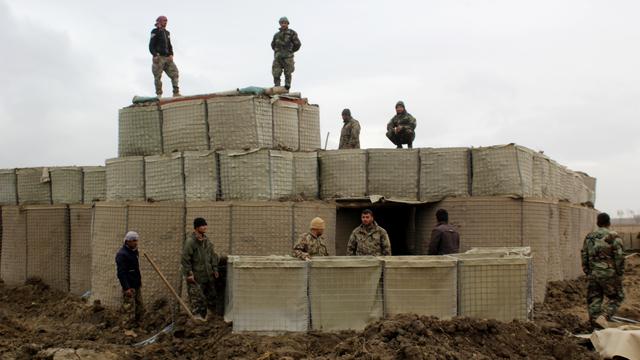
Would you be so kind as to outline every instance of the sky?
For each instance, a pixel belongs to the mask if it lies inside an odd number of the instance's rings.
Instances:
[[[272,2],[262,1],[162,1],[0,0],[0,43],[3,47],[0,77],[0,168],[65,165],[101,165],[106,158],[117,157],[118,109],[129,105],[134,95],[154,95],[148,39],[157,15],[168,17],[183,96],[252,86],[272,86],[270,42],[280,16],[287,16],[303,43],[297,55],[292,89],[320,106],[322,139],[329,133],[328,149],[337,148],[343,108],[349,108],[362,127],[360,141],[363,148],[393,147],[384,134],[398,99],[418,121],[415,147],[484,146],[514,142],[540,151],[564,165],[597,177],[597,208],[615,214],[619,211],[640,213],[640,140],[640,21],[640,1],[545,0],[531,1],[497,0],[386,1],[366,0]],[[165,93],[170,93],[170,80],[164,76]]]

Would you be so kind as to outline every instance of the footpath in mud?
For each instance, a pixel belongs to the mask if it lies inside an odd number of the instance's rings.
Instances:
[[[557,282],[550,285],[546,303],[536,305],[535,322],[503,322],[462,318],[446,320],[407,314],[375,322],[361,332],[348,331],[331,333],[288,334],[275,336],[231,333],[231,326],[218,317],[206,323],[192,323],[183,315],[173,316],[172,305],[162,302],[147,305],[148,315],[135,337],[126,335],[118,313],[96,304],[88,304],[80,298],[51,290],[40,281],[33,279],[23,286],[13,288],[0,285],[0,359],[232,359],[438,359],[495,359],[499,358],[522,359],[598,359],[598,355],[580,344],[571,334],[589,332],[585,304],[585,279]],[[640,319],[640,257],[629,258],[625,279],[627,296],[619,316]],[[161,334],[155,343],[142,347],[132,345],[155,334],[171,322],[175,324],[173,333]]]

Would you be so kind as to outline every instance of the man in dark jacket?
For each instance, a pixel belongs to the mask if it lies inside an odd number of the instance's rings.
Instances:
[[[117,267],[117,276],[120,282],[123,293],[123,300],[122,309],[125,315],[125,323],[123,324],[125,328],[133,328],[137,326],[142,319],[144,312],[141,290],[141,276],[139,264],[139,253],[137,248],[139,237],[138,232],[130,231],[125,235],[124,244],[117,253],[115,259]]]
[[[445,255],[459,252],[459,244],[460,240],[458,231],[453,226],[448,224],[448,212],[444,209],[439,209],[436,213],[436,218],[438,222],[437,226],[432,230],[431,237],[428,249],[428,255]]]
[[[156,21],[155,27],[151,32],[151,36],[149,44],[149,51],[153,57],[152,68],[152,72],[154,76],[156,93],[159,97],[163,94],[162,87],[162,83],[161,79],[163,71],[170,77],[172,84],[174,97],[180,96],[178,81],[179,81],[179,71],[173,60],[173,49],[170,38],[170,33],[166,28],[168,19],[164,16],[159,16]]]
[[[211,309],[215,314],[216,304],[215,279],[219,278],[218,268],[219,256],[215,253],[213,245],[205,234],[208,229],[206,220],[202,218],[196,218],[194,221],[194,231],[190,237],[186,240],[182,254],[182,273],[186,280],[189,298],[194,315],[206,318],[207,310]]]

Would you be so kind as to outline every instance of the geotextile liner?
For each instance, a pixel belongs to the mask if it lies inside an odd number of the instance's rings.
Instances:
[[[217,165],[217,159],[214,151],[187,151],[183,153],[184,168],[185,196],[187,201],[197,200],[208,201],[208,200],[215,201],[217,197],[218,186]]]
[[[231,256],[228,263],[227,310],[225,317],[233,322],[233,332],[250,331],[294,331],[298,332],[307,331],[309,326],[309,310],[307,296],[307,266],[305,262],[291,257],[241,257]]]
[[[144,158],[141,156],[135,156],[133,157],[116,158],[106,160],[106,200],[111,201],[145,200],[144,169]]]
[[[471,149],[472,153],[473,170],[472,183],[472,192],[473,196],[489,196],[504,195],[520,197],[531,197],[533,192],[533,151],[518,145],[509,144],[496,146],[475,148]]]
[[[162,146],[162,124],[161,113],[156,102],[150,105],[136,106],[125,107],[119,110],[119,130],[118,157],[133,156],[145,156],[159,154],[163,153]]]
[[[145,196],[148,201],[183,201],[185,198],[185,189],[183,163],[183,159],[180,153],[173,153],[169,155],[146,156],[144,161],[145,167]]]
[[[323,331],[356,330],[363,330],[367,324],[382,317],[383,313],[382,284],[381,280],[382,270],[382,261],[374,257],[315,257],[309,261],[309,298],[311,313],[311,329]]]
[[[297,196],[301,196],[306,199],[317,199],[318,197],[319,184],[318,179],[318,160],[316,152],[293,152],[294,174],[293,173],[294,182],[294,194]]]
[[[203,99],[194,100],[179,101],[161,105],[162,112],[163,136],[163,149],[164,153],[168,153],[176,151],[199,150],[209,150],[209,145],[208,128],[207,124],[206,105]]]
[[[83,202],[86,204],[90,204],[97,201],[102,201],[106,200],[106,168],[103,166],[95,166],[93,167],[83,167],[83,177],[84,181],[83,188]]]
[[[553,198],[553,193],[552,186],[550,182],[551,176],[550,174],[551,170],[551,164],[549,158],[540,153],[535,153],[533,157],[533,167],[532,190],[532,196],[538,198]]]
[[[18,201],[17,188],[17,184],[16,169],[0,169],[0,205],[17,205]]]
[[[293,209],[291,203],[283,202],[233,202],[231,210],[231,224],[232,228],[231,255],[284,255],[291,254],[293,245],[292,235],[293,229]]]
[[[6,285],[15,286],[24,284],[27,272],[27,213],[21,206],[3,206],[1,210],[2,220],[2,249],[0,252],[0,276]]]
[[[38,204],[51,204],[51,187],[48,168],[25,168],[16,170],[17,178],[17,187],[19,204],[23,205]]]
[[[215,252],[219,255],[229,255],[231,246],[231,202],[189,202],[186,206],[186,213],[185,226],[186,236],[189,237],[194,230],[193,225],[193,220],[199,217],[204,218],[208,224],[208,229],[207,236],[214,246]]]
[[[83,173],[81,168],[77,167],[56,167],[50,169],[52,200],[54,204],[78,204],[82,203],[83,197]]]
[[[367,191],[367,175],[366,171],[367,165],[367,157],[366,150],[356,149],[345,149],[341,150],[332,150],[319,152],[321,198],[326,199],[335,198],[364,197]]]
[[[534,255],[532,258],[533,271],[534,301],[543,303],[546,292],[546,284],[550,277],[549,272],[555,272],[558,267],[552,270],[552,266],[549,262],[550,258],[550,252],[549,244],[553,237],[557,237],[557,235],[549,233],[552,214],[552,205],[545,201],[537,201],[528,199],[522,202],[523,230],[522,245],[531,247],[531,250]]]
[[[45,205],[43,206],[31,206],[25,207],[27,228],[27,277],[39,277],[52,288],[65,292],[69,291],[69,213],[66,205]]]
[[[470,153],[469,148],[423,148],[419,150],[420,156],[420,201],[439,201],[447,197],[465,197],[470,195]]]
[[[449,256],[408,256],[396,257],[387,256],[379,258],[384,261],[384,301],[385,317],[403,313],[410,313],[420,315],[434,316],[444,319],[451,318],[457,315],[457,260]]]
[[[273,144],[274,148],[295,151],[299,150],[299,131],[298,127],[299,123],[298,114],[298,104],[291,102],[278,100],[273,103]]]
[[[369,149],[367,156],[367,194],[372,195],[379,195],[389,198],[407,200],[418,200],[419,175],[419,154],[418,150],[408,149]]]
[[[325,229],[323,234],[329,255],[336,255],[336,205],[332,203],[304,201],[305,202],[297,202],[293,204],[294,223],[294,230],[293,237],[294,245],[299,240],[302,234],[310,231],[310,223],[313,218],[318,217],[322,218],[325,222]]]
[[[271,150],[253,150],[251,151],[223,151],[219,153],[220,175],[222,198],[226,200],[275,200],[293,195],[293,157],[292,152]]]
[[[91,241],[92,205],[69,205],[70,229],[70,246],[69,269],[69,291],[75,295],[83,295],[86,291],[91,290],[91,264],[92,254]]]
[[[273,118],[272,109],[269,99],[263,97],[247,96],[229,96],[227,97],[215,97],[207,100],[208,120],[210,134],[211,147],[216,150],[229,149],[268,148],[273,147]]]
[[[318,105],[305,104],[300,106],[299,115],[299,151],[314,151],[321,148],[320,119],[320,113]]]

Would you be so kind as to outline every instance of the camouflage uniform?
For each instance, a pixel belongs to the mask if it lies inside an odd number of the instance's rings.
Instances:
[[[182,254],[182,272],[185,277],[193,275],[196,283],[194,284],[187,282],[187,289],[193,313],[205,317],[207,313],[207,308],[216,309],[216,297],[214,272],[218,272],[218,256],[214,251],[214,246],[203,233],[203,240],[198,240],[195,231],[190,238],[186,240]]]
[[[122,312],[124,315],[123,324],[123,328],[131,328],[135,327],[140,324],[140,320],[141,321],[144,314],[144,308],[142,298],[141,289],[140,288],[136,289],[133,289],[133,296],[128,296],[123,290]]]
[[[412,143],[415,138],[416,119],[405,110],[402,114],[397,114],[391,119],[387,125],[387,131],[386,135],[397,147],[401,148],[403,144],[408,144],[409,149],[412,147]],[[400,127],[400,130],[397,134],[394,130],[394,127]]]
[[[360,129],[360,125],[358,121],[350,116],[349,120],[345,121],[342,129],[340,138],[339,149],[359,149],[360,147],[359,139]]]
[[[581,253],[583,271],[588,277],[587,299],[589,316],[592,323],[602,314],[608,319],[615,314],[624,299],[622,280],[624,272],[624,263],[625,259],[621,240],[616,233],[602,227],[586,236]],[[608,304],[603,306],[604,297],[608,298]]]
[[[283,70],[285,75],[285,87],[289,88],[291,84],[291,80],[292,74],[295,70],[294,53],[300,49],[301,43],[296,32],[291,29],[280,29],[273,37],[271,44],[271,46],[274,51],[274,60],[272,66],[272,74],[274,78],[274,86],[280,86],[281,82],[280,80]]]
[[[364,256],[368,255],[375,256],[387,256],[391,255],[391,246],[387,231],[374,222],[367,227],[363,224],[354,229],[350,236],[347,248],[347,255],[352,256]]]
[[[328,251],[326,246],[324,237],[321,235],[316,237],[313,233],[305,233],[300,236],[298,241],[295,245],[293,249],[293,256],[299,258],[303,260],[308,257],[315,256],[329,256]]]

